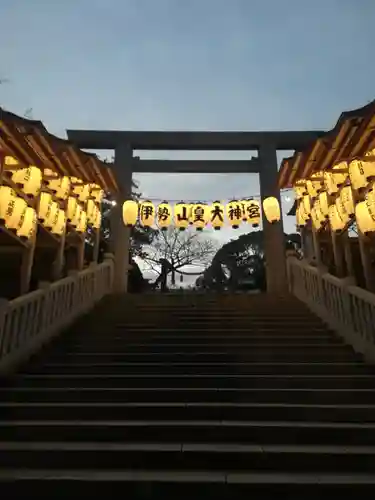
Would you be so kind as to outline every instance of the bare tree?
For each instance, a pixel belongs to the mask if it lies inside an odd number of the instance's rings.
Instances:
[[[171,227],[166,231],[158,230],[151,245],[144,249],[143,261],[149,265],[151,269],[159,274],[156,282],[160,281],[163,262],[168,264],[168,271],[172,273],[172,284],[175,284],[175,272],[177,271],[183,274],[197,274],[195,273],[183,273],[182,267],[194,265],[206,266],[218,250],[214,240],[202,232],[198,232],[191,228],[181,232],[178,228]]]

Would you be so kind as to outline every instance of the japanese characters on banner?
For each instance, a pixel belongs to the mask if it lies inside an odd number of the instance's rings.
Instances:
[[[194,226],[199,231],[203,230],[206,226],[219,230],[224,226],[226,222],[234,229],[238,228],[242,223],[250,224],[254,227],[259,226],[261,215],[261,209],[259,201],[253,199],[233,200],[225,205],[219,201],[215,201],[211,204],[202,202],[190,203],[181,202],[177,203],[172,206],[168,201],[164,201],[158,205],[154,205],[151,201],[147,200],[140,202],[133,200],[128,200],[123,203],[123,218],[124,224],[130,227],[135,225],[138,221],[144,226],[151,226],[155,225],[164,230],[173,224],[181,230],[184,230],[190,226]],[[264,205],[265,215],[271,224],[280,220],[280,208],[277,198],[269,198],[263,201],[269,203]]]

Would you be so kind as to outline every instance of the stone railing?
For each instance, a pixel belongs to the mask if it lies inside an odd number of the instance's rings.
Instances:
[[[87,311],[104,296],[112,292],[114,271],[112,256],[108,255],[107,259],[102,264],[94,264],[80,272],[73,273],[68,277],[43,287],[43,288],[19,297],[10,301],[3,300],[0,304],[0,372],[6,373],[14,368],[22,361],[40,348],[42,344],[59,332],[75,319]]]
[[[323,273],[317,268],[295,258],[291,257],[287,259],[288,275],[290,291],[298,298],[307,304],[309,308],[324,320],[328,325],[342,336],[348,344],[352,345],[355,350],[363,354],[368,361],[375,362],[375,294],[358,287],[349,284],[345,281],[327,273]]]

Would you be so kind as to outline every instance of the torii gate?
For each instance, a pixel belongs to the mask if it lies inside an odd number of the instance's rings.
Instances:
[[[123,202],[131,196],[132,176],[136,172],[172,173],[259,173],[261,197],[275,196],[280,202],[280,194],[277,184],[278,165],[277,160],[277,150],[302,150],[323,134],[321,131],[244,132],[136,131],[67,130],[68,138],[80,148],[91,149],[114,150],[114,162],[113,166],[120,189],[115,209],[116,224],[114,237],[115,273],[115,292],[127,292],[127,279],[130,231],[123,223],[121,212]],[[272,293],[285,293],[287,285],[285,260],[284,235],[282,220],[279,224],[270,225],[263,214],[264,245],[267,277],[267,292]],[[239,150],[258,151],[258,157],[243,161],[233,160],[143,160],[133,156],[133,150],[225,150],[232,151]]]

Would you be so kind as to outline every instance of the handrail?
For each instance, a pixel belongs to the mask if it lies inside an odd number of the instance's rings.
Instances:
[[[344,280],[338,278],[328,273],[324,273],[304,261],[291,257],[287,261],[290,291],[298,298],[304,302],[333,329],[342,335],[348,343],[352,345],[356,351],[364,354],[368,361],[375,362],[375,294],[355,286],[349,284]]]
[[[7,372],[25,358],[30,355],[52,336],[58,333],[76,318],[86,312],[99,300],[112,291],[114,270],[112,257],[109,255],[103,263],[92,265],[83,271],[72,274],[43,288],[19,297],[10,301],[3,300],[0,304],[0,372]]]

